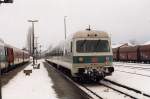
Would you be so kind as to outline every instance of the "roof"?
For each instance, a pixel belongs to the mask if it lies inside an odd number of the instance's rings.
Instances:
[[[125,46],[127,47],[122,47],[120,48],[120,52],[136,52],[138,48],[138,46]]]
[[[150,41],[148,41],[143,44],[145,45],[150,45]]]
[[[127,43],[121,43],[119,44],[112,44],[112,48],[125,47],[130,45]]]
[[[100,38],[108,38],[109,37],[108,33],[103,31],[89,30],[82,30],[84,31],[79,31],[75,33],[74,32],[73,38],[83,38],[87,37],[92,38],[94,37],[97,38],[95,37]]]

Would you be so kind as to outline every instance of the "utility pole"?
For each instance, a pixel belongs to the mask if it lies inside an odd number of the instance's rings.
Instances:
[[[36,45],[35,50],[35,54],[36,52],[35,57],[36,55],[35,59],[36,57],[36,64],[37,62],[38,50],[38,43],[39,45],[38,41],[38,37],[35,37],[35,47]]]
[[[2,88],[1,77],[1,51],[0,53],[0,99],[2,99],[2,89],[1,86]],[[4,0],[2,1],[0,0],[0,5],[3,3],[13,3],[13,0]]]
[[[42,45],[38,46],[40,47],[40,60],[41,58],[41,49]]]
[[[66,41],[66,20],[67,16],[64,16],[64,29],[65,39],[65,43]],[[64,44],[64,57],[66,55],[66,51],[65,46]]]
[[[35,39],[34,34],[34,23],[39,21],[37,20],[29,20],[27,21],[32,23],[32,45],[33,49],[32,47],[33,51],[32,49],[33,62],[33,67],[35,64],[35,56],[34,49],[35,51],[34,41],[34,37]]]

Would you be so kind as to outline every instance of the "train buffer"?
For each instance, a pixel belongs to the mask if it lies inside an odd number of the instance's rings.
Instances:
[[[26,70],[22,71],[24,72],[26,76],[30,76],[30,72],[31,74],[32,72],[31,68],[30,70]]]

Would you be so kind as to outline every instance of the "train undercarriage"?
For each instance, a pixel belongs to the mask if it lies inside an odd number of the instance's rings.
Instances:
[[[76,80],[82,82],[92,82],[90,81],[94,82],[92,81],[97,82],[98,82],[106,76],[108,76],[112,74],[113,71],[114,73],[114,68],[112,67],[105,67],[100,70],[88,68],[84,69],[86,68],[79,68],[78,73],[75,74],[78,76],[73,78]]]

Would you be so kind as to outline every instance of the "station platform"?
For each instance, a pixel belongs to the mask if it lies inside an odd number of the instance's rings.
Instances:
[[[13,79],[11,79],[9,83],[2,87],[2,99],[58,99],[57,96],[57,95],[53,87],[53,83],[51,79],[48,75],[46,68],[45,69],[42,62],[45,60],[39,60],[40,68],[41,69],[33,69],[33,68],[32,64],[29,64],[24,70],[32,70],[32,74],[31,72],[30,75],[26,75],[23,70],[17,74]]]

